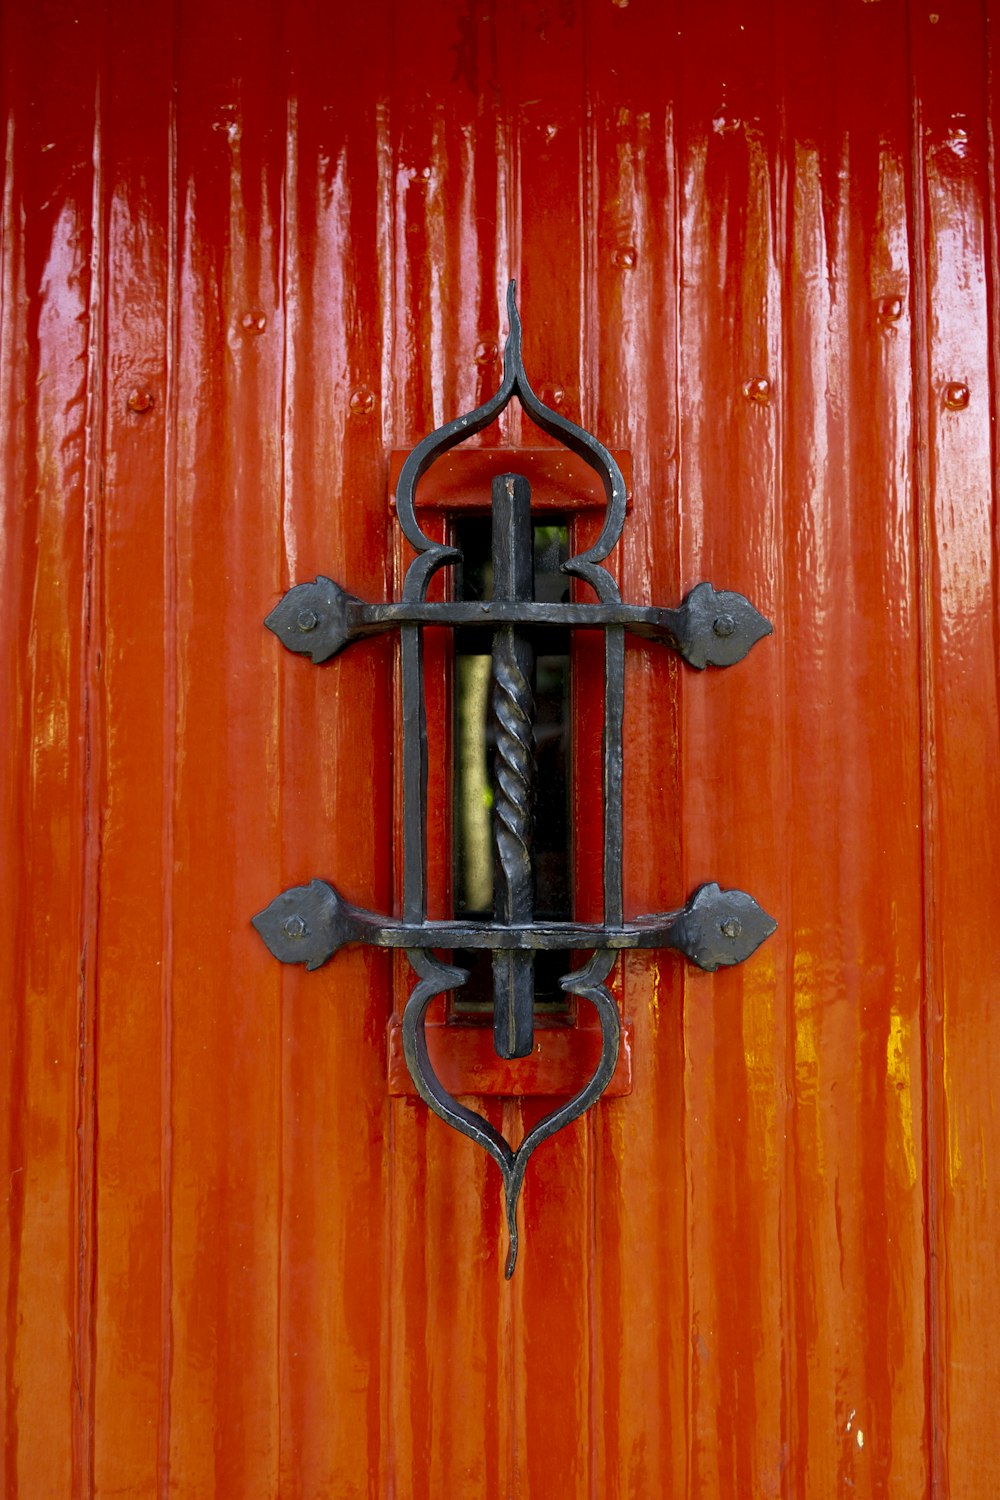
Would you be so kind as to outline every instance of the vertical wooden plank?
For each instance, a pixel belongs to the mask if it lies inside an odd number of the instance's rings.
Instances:
[[[928,1058],[930,1183],[928,1205],[932,1267],[930,1325],[934,1380],[930,1413],[935,1445],[934,1493],[940,1496],[991,1487],[1000,1472],[1000,1458],[991,1419],[999,1367],[994,1341],[983,1334],[995,1321],[998,1119],[990,1068],[997,1027],[988,978],[992,965],[989,925],[982,919],[983,897],[1000,870],[995,766],[998,746],[995,443],[991,429],[996,417],[995,279],[991,201],[993,162],[985,86],[987,8],[975,3],[953,3],[930,11],[913,5],[910,12],[914,119],[914,185],[919,283],[914,346],[919,439],[925,764],[924,813],[928,921],[926,1042]]]
[[[922,856],[919,842],[916,545],[911,509],[912,427],[908,352],[911,232],[905,187],[908,134],[904,10],[890,4],[835,18],[814,7],[783,25],[788,199],[783,386],[785,556],[787,593],[785,691],[792,762],[789,837],[784,850],[791,882],[787,937],[792,964],[789,1065],[793,1070],[791,1179],[795,1204],[792,1297],[796,1347],[791,1482],[818,1494],[848,1487],[857,1494],[925,1493],[929,1479],[924,1422],[925,1333],[921,1291],[925,1284],[920,1013]]]
[[[378,133],[386,88],[388,15],[304,3],[287,14],[288,75],[285,150],[284,361],[280,576],[258,606],[261,616],[287,585],[326,573],[365,598],[388,598],[383,318],[379,247],[383,226]],[[387,1494],[393,1423],[381,1384],[384,1288],[389,1276],[383,1220],[388,1128],[383,1034],[390,1007],[388,954],[353,948],[317,975],[285,970],[281,981],[282,1110],[280,1311],[281,1493],[305,1497],[327,1493],[346,1496]],[[392,641],[365,642],[322,671],[286,653],[268,636],[266,656],[278,682],[281,742],[272,770],[269,814],[280,827],[282,860],[260,871],[259,907],[283,887],[323,874],[362,906],[391,909]],[[339,58],[340,86],[330,97],[328,59]],[[253,963],[262,976],[273,969],[273,958],[261,947]]]
[[[632,505],[619,549],[623,596],[630,601],[678,603],[677,516],[677,247],[678,213],[675,109],[682,59],[674,9],[593,5],[589,8],[588,73],[594,187],[589,219],[593,241],[586,338],[593,387],[589,414],[600,439],[632,452]],[[682,961],[674,955],[632,955],[625,968],[624,1007],[635,1028],[633,1091],[626,1100],[601,1102],[594,1114],[595,1218],[591,1342],[594,1360],[596,1485],[602,1496],[685,1492],[685,1354],[686,1294],[683,1273],[685,1227],[680,986]],[[670,652],[629,641],[626,661],[624,898],[626,915],[673,908],[683,900],[677,743],[677,664]]]
[[[282,26],[277,8],[183,5],[177,18],[177,254],[176,629],[171,918],[173,965],[171,1075],[172,1356],[168,1445],[171,1486],[184,1494],[273,1495],[279,1478],[279,1218],[281,1158],[280,974],[264,962],[248,919],[259,903],[259,866],[280,864],[280,839],[271,796],[280,752],[276,661],[261,623],[262,606],[275,592],[281,522],[285,89]]]
[[[705,53],[729,56],[714,75],[715,97],[698,70],[704,153],[690,179],[699,216],[684,214],[700,264],[682,273],[698,339],[690,345],[682,308],[682,379],[691,380],[691,429],[681,428],[684,586],[705,575],[748,591],[775,620],[777,635],[739,668],[703,682],[683,681],[685,852],[691,884],[710,875],[751,889],[780,920],[779,936],[740,971],[687,982],[688,1107],[691,1124],[692,1482],[775,1493],[881,1492],[892,1462],[914,1493],[927,1481],[920,1445],[923,1356],[919,1295],[924,1270],[916,1102],[920,1097],[917,791],[912,529],[907,515],[908,375],[894,327],[907,307],[904,72],[887,75],[884,57],[903,57],[901,14],[890,6],[849,20],[777,6],[771,16],[711,18]],[[867,643],[875,632],[896,663],[900,690],[874,710]],[[879,114],[870,118],[837,79],[877,70]],[[744,1273],[736,1283],[728,1271],[731,1244],[741,1244]],[[764,779],[771,815],[753,793]]]
[[[784,1188],[786,1018],[782,1006],[784,957],[780,941],[788,918],[781,840],[784,829],[782,670],[790,644],[782,565],[782,416],[777,404],[749,404],[742,391],[747,380],[768,377],[779,387],[783,274],[781,138],[775,74],[777,18],[768,6],[746,15],[733,5],[682,19],[683,77],[678,135],[681,180],[679,499],[680,591],[704,578],[746,594],[775,623],[776,635],[757,646],[746,661],[724,672],[680,676],[680,720],[683,892],[709,879],[748,890],[780,921],[779,935],[739,969],[706,976],[686,967],[683,974],[683,1134],[686,1186],[687,1373],[686,1480],[689,1494],[786,1493],[788,1321],[786,1267],[789,1204]]]
[[[88,823],[98,771],[92,671],[98,624],[92,566],[98,540],[94,417],[99,408],[99,183],[96,27],[78,36],[59,4],[7,12],[3,21],[3,116],[6,156],[3,209],[0,392],[4,423],[0,606],[3,622],[3,771],[0,775],[0,878],[8,936],[2,952],[3,1075],[2,1166],[6,1208],[2,1259],[5,1450],[3,1488],[8,1495],[88,1494],[91,1425],[92,1083],[95,822]]]
[[[169,1180],[170,914],[163,904],[173,875],[170,848],[173,721],[171,696],[175,626],[170,593],[172,549],[168,435],[176,419],[168,324],[173,302],[172,135],[171,99],[173,40],[161,14],[145,13],[118,36],[107,66],[103,116],[107,253],[105,372],[102,686],[105,750],[101,851],[100,998],[97,1075],[99,1128],[95,1372],[95,1490],[133,1495],[159,1493],[166,1478],[162,1401],[168,1391],[171,1359],[169,1209],[163,1186]]]

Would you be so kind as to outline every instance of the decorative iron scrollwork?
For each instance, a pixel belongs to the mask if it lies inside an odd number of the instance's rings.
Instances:
[[[399,920],[349,905],[331,885],[318,879],[281,893],[252,921],[274,957],[315,970],[348,942],[404,948],[418,980],[405,1005],[402,1028],[405,1059],[418,1094],[442,1120],[480,1145],[498,1163],[504,1184],[509,1242],[505,1274],[510,1278],[517,1257],[517,1204],[528,1160],[539,1144],[596,1102],[613,1076],[622,1032],[617,1006],[606,983],[619,948],[674,948],[706,971],[743,961],[776,929],[773,919],[746,893],[705,883],[678,910],[624,921],[622,896],[622,734],[625,630],[665,645],[696,669],[737,663],[773,626],[741,595],[698,583],[677,609],[624,605],[615,578],[601,565],[621,536],[627,504],[623,476],[612,455],[595,437],[542,404],[532,390],[522,364],[520,323],[512,281],[506,297],[510,322],[501,387],[489,401],[426,437],[407,457],[397,487],[397,519],[417,555],[407,571],[399,602],[366,604],[325,576],[291,588],[265,622],[288,649],[325,662],[358,639],[395,627],[400,631],[402,672],[403,896]],[[598,603],[539,603],[533,599],[529,482],[515,473],[495,476],[492,489],[494,598],[486,603],[427,603],[427,587],[436,570],[459,560],[462,553],[425,535],[415,516],[415,486],[436,458],[493,422],[515,396],[534,423],[581,457],[601,476],[606,496],[605,518],[598,540],[562,566],[594,589]],[[605,645],[603,765],[603,923],[535,921],[532,845],[533,718],[531,629],[568,627],[603,629]],[[599,1062],[586,1087],[538,1121],[515,1150],[483,1116],[461,1104],[444,1089],[429,1059],[425,1028],[426,1010],[436,995],[462,987],[467,973],[434,957],[433,949],[489,948],[493,951],[494,1043],[499,1057],[520,1058],[533,1050],[533,958],[536,950],[593,950],[587,965],[559,981],[564,991],[588,1001],[598,1013],[602,1042]],[[493,630],[492,701],[496,732],[493,827],[496,876],[493,921],[430,921],[427,917],[427,757],[422,631],[424,624],[489,627]]]

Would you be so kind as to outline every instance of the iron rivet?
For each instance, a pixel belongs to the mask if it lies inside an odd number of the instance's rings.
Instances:
[[[286,937],[292,940],[300,939],[307,934],[307,926],[305,921],[299,914],[293,914],[286,919],[283,925],[283,930]]]
[[[631,269],[636,266],[638,259],[638,253],[635,246],[630,245],[619,248],[615,251],[613,257],[613,263],[620,268]]]
[[[265,330],[267,321],[266,316],[262,311],[252,311],[245,314],[242,320],[242,326],[246,331],[260,334]]]
[[[319,623],[319,617],[313,609],[309,608],[305,608],[297,614],[296,622],[297,628],[300,632],[307,633],[313,631]]]
[[[968,385],[963,382],[953,381],[945,386],[943,396],[945,406],[952,410],[963,410],[967,408],[970,402],[970,391]]]
[[[736,622],[733,616],[728,614],[722,614],[713,621],[713,631],[716,636],[722,638],[726,638],[734,634],[736,627]]]
[[[361,387],[352,393],[350,400],[350,410],[356,415],[367,415],[373,411],[375,404],[374,394],[367,387]]]
[[[129,410],[141,414],[150,411],[154,404],[154,396],[150,390],[143,388],[135,388],[130,393],[127,400]]]
[[[771,383],[769,378],[761,375],[752,378],[744,384],[743,393],[748,399],[760,404],[766,404],[771,398]]]
[[[890,322],[896,321],[903,315],[903,299],[897,296],[882,299],[878,305],[879,316],[883,321]]]
[[[729,939],[735,939],[742,933],[742,924],[736,917],[730,917],[721,924],[721,931],[724,936]]]

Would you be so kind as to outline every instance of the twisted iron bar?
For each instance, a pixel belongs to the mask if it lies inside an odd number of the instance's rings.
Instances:
[[[518,646],[530,646],[515,639],[513,630],[500,631],[494,647],[491,710],[495,726],[494,801],[494,840],[498,874],[496,919],[507,924],[531,920],[534,881],[532,865],[533,809],[535,772],[533,724],[534,700],[531,683],[519,660]]]
[[[529,673],[533,665],[532,645],[513,627],[504,627],[494,641],[491,710],[495,727],[495,755],[493,772],[494,920],[503,925],[530,922],[534,916],[533,815],[535,769],[533,722],[535,705]],[[534,1044],[534,953],[529,950],[496,950],[493,959],[494,1003],[494,1043],[498,1055],[505,1058],[529,1056]]]
[[[505,926],[532,921],[534,914],[534,871],[532,858],[535,766],[534,755],[534,646],[523,625],[504,625],[493,635],[491,709],[495,731],[495,753],[493,773],[494,921]],[[534,578],[529,484],[522,476],[510,474],[495,477],[492,488],[492,524],[493,596],[502,602],[523,603],[533,600]],[[499,1056],[507,1059],[530,1055],[534,1045],[534,954],[529,950],[497,950],[493,959],[494,1007],[494,1045]]]

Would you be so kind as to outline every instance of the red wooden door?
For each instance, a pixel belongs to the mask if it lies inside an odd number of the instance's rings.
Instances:
[[[131,6],[8,5],[2,25],[6,166],[0,265],[3,462],[2,1083],[4,1494],[13,1497],[673,1497],[992,1496],[1000,1479],[996,1253],[1000,1133],[991,1060],[1000,1042],[992,897],[1000,879],[994,427],[997,402],[996,12],[981,0],[675,5],[644,0]],[[775,635],[731,672],[694,676],[638,644],[626,661],[626,913],[666,909],[706,878],[754,891],[780,930],[742,969],[705,976],[670,954],[629,957],[619,995],[633,1040],[632,1085],[540,1150],[527,1175],[522,1263],[506,1285],[498,1174],[476,1149],[387,1085],[387,1033],[395,985],[386,954],[351,948],[317,974],[278,969],[248,923],[280,886],[323,873],[364,906],[394,909],[394,643],[382,638],[321,672],[283,655],[260,621],[289,583],[326,572],[374,600],[393,596],[389,455],[496,389],[507,276],[519,276],[527,368],[548,399],[631,459],[633,502],[617,561],[626,598],[669,603],[704,576],[749,595],[775,622]],[[483,1106],[515,1136],[546,1101],[506,1099]],[[529,438],[512,420],[492,440],[515,447]]]

